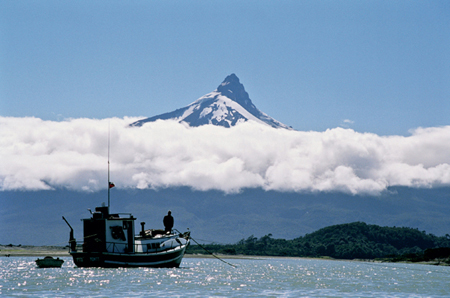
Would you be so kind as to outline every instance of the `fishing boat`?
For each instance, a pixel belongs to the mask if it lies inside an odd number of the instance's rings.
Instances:
[[[35,261],[38,267],[41,268],[60,268],[64,262],[65,261],[58,258],[54,259],[54,258],[50,256],[46,256],[46,257],[42,259],[38,259]]]
[[[108,151],[108,206],[95,207],[95,212],[91,212],[91,217],[83,219],[83,239],[82,250],[78,251],[73,229],[66,219],[62,217],[70,229],[69,243],[70,249],[70,253],[76,266],[81,267],[179,267],[183,257],[190,242],[190,231],[182,233],[175,229],[170,228],[165,230],[157,229],[145,229],[145,222],[141,222],[141,231],[135,236],[135,223],[136,219],[132,214],[126,213],[110,213],[110,189],[115,186],[110,180],[109,161],[109,148]]]
[[[145,223],[141,221],[142,231],[136,236],[134,230],[135,219],[132,214],[110,214],[107,206],[101,207],[97,207],[90,218],[82,219],[83,223],[84,241],[82,245],[82,251],[78,251],[76,241],[73,235],[73,229],[64,217],[63,218],[71,229],[69,241],[70,245],[70,253],[76,266],[81,267],[179,267],[186,250],[190,242],[190,231],[181,233],[175,229],[170,231],[155,229],[145,229]]]

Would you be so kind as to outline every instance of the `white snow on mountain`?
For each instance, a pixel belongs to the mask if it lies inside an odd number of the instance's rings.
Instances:
[[[216,90],[201,97],[186,107],[167,113],[144,119],[132,123],[131,126],[140,126],[147,122],[152,122],[158,120],[175,120],[179,122],[184,122],[191,126],[212,125],[231,127],[246,121],[254,121],[259,124],[266,125],[276,128],[293,129],[288,126],[272,118],[255,107],[237,76],[232,73],[222,82]]]
[[[214,103],[203,109],[200,114],[201,118],[209,117],[211,119],[215,119],[219,122],[224,121],[228,122],[231,127],[232,125],[232,120],[227,119],[227,115],[234,116],[235,111],[236,112],[243,116],[247,120],[251,120],[259,123],[264,125],[268,125],[258,118],[254,116],[239,104],[227,97],[222,95],[216,90],[200,98],[190,105],[188,110],[183,114],[183,119],[190,115],[188,111],[192,113],[194,109],[195,110],[199,110],[202,104],[205,100],[214,99]],[[229,106],[233,110],[231,111],[227,110]],[[240,119],[240,122],[244,122],[244,119]],[[208,121],[212,124],[210,119],[210,121]]]

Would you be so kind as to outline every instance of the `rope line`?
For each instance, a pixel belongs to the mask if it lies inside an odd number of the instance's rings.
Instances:
[[[191,237],[189,238],[192,240],[203,249],[214,257],[223,262],[235,268],[237,267],[237,266],[227,262],[215,255],[200,244],[197,241]]]

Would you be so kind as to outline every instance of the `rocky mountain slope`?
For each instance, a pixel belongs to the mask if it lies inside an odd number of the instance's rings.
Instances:
[[[251,120],[259,123],[277,128],[291,129],[290,127],[272,118],[258,109],[252,102],[244,87],[240,82],[238,77],[234,74],[231,74],[219,85],[217,89],[201,97],[186,107],[170,112],[133,122],[130,126],[140,126],[148,122],[171,119],[181,122],[185,122],[194,127],[209,124],[226,127],[232,127],[239,123]]]

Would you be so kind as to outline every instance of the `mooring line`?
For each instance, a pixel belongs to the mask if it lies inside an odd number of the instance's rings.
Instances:
[[[190,239],[191,239],[198,245],[203,249],[214,257],[227,264],[231,266],[236,268],[237,266],[225,261],[217,256],[215,255],[200,244],[194,239],[191,236]]]

